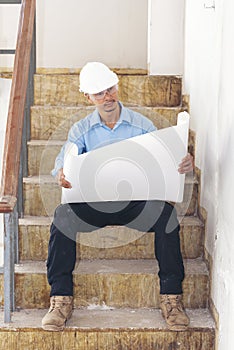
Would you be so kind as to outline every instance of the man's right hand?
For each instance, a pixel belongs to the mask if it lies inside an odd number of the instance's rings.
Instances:
[[[63,168],[61,168],[58,172],[57,177],[57,181],[59,185],[60,186],[66,188],[72,188],[71,183],[65,179],[65,176],[63,172]]]

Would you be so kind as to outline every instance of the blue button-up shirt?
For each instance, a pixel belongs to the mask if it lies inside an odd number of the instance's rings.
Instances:
[[[156,130],[156,128],[150,120],[141,114],[125,107],[119,102],[121,109],[120,117],[113,129],[110,128],[103,123],[97,109],[92,113],[83,119],[75,123],[71,128],[69,132],[67,141],[63,146],[55,161],[55,166],[51,173],[55,177],[59,169],[63,168],[65,148],[68,142],[75,143],[78,148],[78,154],[81,154],[109,144]]]

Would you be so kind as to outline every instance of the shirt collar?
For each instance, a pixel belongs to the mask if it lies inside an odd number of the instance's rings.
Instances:
[[[131,119],[127,108],[125,108],[121,102],[118,102],[120,106],[121,109],[120,116],[118,123],[119,124],[123,122],[131,123]],[[90,127],[92,127],[99,124],[100,125],[102,125],[101,119],[98,111],[97,108],[96,108],[92,114],[90,121]]]
[[[122,103],[120,102],[119,102],[121,109],[120,117],[119,121],[120,123],[124,121],[130,124],[131,123],[131,119],[128,109],[124,107]]]
[[[100,116],[97,109],[95,109],[92,114],[90,120],[90,127],[92,127],[99,124],[99,125],[103,124],[101,122]]]

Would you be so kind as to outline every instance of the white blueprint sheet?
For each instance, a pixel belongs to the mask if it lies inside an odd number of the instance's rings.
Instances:
[[[62,203],[85,202],[115,201],[126,200],[163,200],[177,202],[182,202],[183,196],[185,175],[178,174],[178,166],[183,158],[187,153],[189,122],[190,117],[186,111],[178,114],[177,125],[159,130],[111,144],[77,156],[77,150],[76,145],[67,148],[64,164],[64,173],[67,180],[71,182],[72,189],[62,189]]]

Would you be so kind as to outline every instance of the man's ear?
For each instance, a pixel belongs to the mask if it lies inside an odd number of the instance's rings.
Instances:
[[[91,104],[94,104],[94,102],[91,98],[89,94],[86,93],[84,94],[85,96]]]

